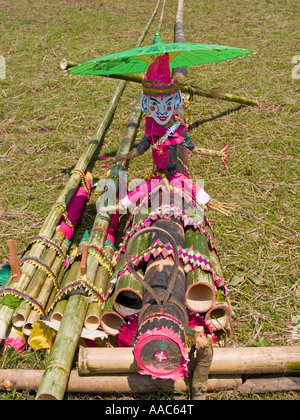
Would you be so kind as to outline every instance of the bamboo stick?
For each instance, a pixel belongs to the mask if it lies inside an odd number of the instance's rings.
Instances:
[[[214,341],[215,345],[219,345],[225,347],[226,341],[231,339],[233,334],[230,325],[225,326],[227,327],[217,330],[216,330],[213,332],[214,336]]]
[[[228,303],[222,302],[216,302],[212,308],[206,313],[205,318],[205,319],[212,330],[213,331],[222,329],[228,326],[231,320],[232,316],[232,312],[230,307]]]
[[[209,371],[210,372],[213,355],[212,339],[211,336],[205,336],[203,327],[195,327],[194,331],[195,345],[196,349],[195,366],[192,376],[192,386],[191,392],[193,400],[205,400],[206,398],[207,387]]]
[[[119,277],[116,284],[114,295],[114,306],[117,312],[123,317],[129,317],[139,312],[141,308],[142,304],[143,294],[143,287],[133,274],[127,271],[123,276]],[[135,242],[132,249],[132,255],[133,253],[136,257],[149,247],[148,246],[149,235],[141,235]],[[145,217],[142,211],[134,216],[133,221],[134,225],[138,224]],[[125,262],[124,257],[120,260]],[[137,271],[142,274],[141,270]]]
[[[26,289],[26,293],[34,298],[37,298],[43,306],[46,304],[50,294],[53,288],[53,281],[47,274],[43,269],[37,269],[30,282]],[[56,251],[52,249],[47,249],[43,258],[43,262],[48,266],[56,277],[59,275],[62,265],[62,261],[57,255]],[[17,311],[16,315],[12,319],[12,324],[16,327],[22,328],[32,310],[30,305],[26,303],[26,309]],[[57,232],[54,236],[52,241],[61,248],[65,255],[69,248],[69,244],[64,240],[64,236],[61,232]],[[48,295],[45,295],[45,292],[48,292]],[[39,300],[42,299],[43,303]],[[38,295],[41,293],[41,296]]]
[[[103,310],[100,316],[100,320],[101,328],[108,334],[114,336],[118,334],[119,332],[120,327],[123,321],[123,317],[115,310],[114,305],[114,295],[113,295],[109,297],[105,303]]]
[[[81,376],[76,370],[72,370],[67,385],[66,391],[71,393],[108,394],[114,394],[118,393],[125,394],[136,394],[156,392],[163,392],[168,393],[176,391],[183,392],[188,392],[189,388],[187,380],[181,379],[174,382],[170,380],[162,380],[158,379],[154,380],[147,376],[143,376],[135,373],[120,375]],[[4,391],[21,390],[33,390],[39,387],[44,370],[28,370],[0,369],[0,390]],[[222,389],[233,389],[242,384],[242,378],[234,376],[226,378],[212,378],[208,380],[207,389],[209,392],[218,391]],[[49,399],[57,400],[56,399],[49,396]]]
[[[66,389],[71,367],[84,321],[88,306],[88,299],[84,296],[75,294],[69,298],[65,313],[51,353],[49,362],[36,396],[37,401],[49,398],[62,399]],[[102,227],[106,232],[109,226],[110,215],[101,212],[97,214],[93,227]],[[103,230],[95,229],[89,237],[88,244],[95,243],[102,248],[105,239]],[[87,264],[88,266],[87,276],[92,283],[94,280],[98,263],[96,259],[89,255]],[[123,154],[129,151],[132,139],[123,138],[118,151]],[[112,168],[110,176],[118,176],[122,166],[118,164]],[[149,20],[143,33],[145,35],[151,24],[156,12],[155,11]],[[107,196],[103,196],[100,201],[100,208],[106,207]],[[137,47],[141,43],[143,38],[140,38]],[[72,341],[67,339],[72,335]]]
[[[76,370],[71,371],[66,391],[72,393],[107,394],[113,393],[130,394],[137,394],[155,392],[174,392],[175,390],[181,392],[188,392],[189,388],[186,380],[181,379],[175,382],[160,380],[152,380],[151,378],[132,373],[127,375],[93,376],[81,376]],[[225,377],[213,377],[208,379],[207,388],[207,392],[216,392],[222,390],[236,389],[238,391],[244,393],[254,393],[256,394],[270,392],[300,391],[299,377],[263,378],[254,378],[248,379],[243,383],[242,378],[236,375]],[[9,392],[15,390],[19,391],[24,390],[33,390],[38,389],[44,370],[37,370],[0,369],[0,391],[5,391]]]
[[[119,100],[126,86],[126,82],[122,81],[119,84],[116,90],[112,96],[109,104],[93,135],[92,139],[89,143],[85,151],[79,159],[74,169],[81,172],[85,172],[98,147],[103,136],[109,125],[116,108]],[[62,208],[52,207],[39,233],[39,236],[49,239],[51,239],[55,231],[55,229],[62,215]],[[59,196],[57,202],[67,206],[73,195],[77,189],[81,181],[81,176],[77,173],[73,173],[66,184],[65,187]],[[5,305],[0,305],[0,340],[5,338],[7,332],[10,325],[12,316],[14,311]],[[18,282],[18,290],[24,292],[36,270],[37,269],[30,264],[26,263],[22,265],[22,274]],[[41,258],[45,250],[45,246],[41,244],[36,244],[32,246],[31,255],[36,258]]]
[[[300,346],[281,346],[277,347],[247,347],[233,348],[235,347],[222,348],[214,347],[214,354],[210,370],[211,375],[251,374],[268,373],[295,373],[300,371]],[[133,356],[131,348],[80,348],[80,353],[78,369],[82,375],[91,374],[100,374],[137,372],[138,368]]]
[[[183,81],[179,80],[179,84],[180,88],[183,93],[190,93],[190,90],[192,87],[193,95],[198,96],[205,97],[209,99],[214,99],[231,102],[238,103],[245,105],[254,106],[258,106],[259,102],[255,99],[240,96],[229,93],[223,93],[219,90],[215,89],[205,90],[194,84],[194,82],[190,80],[190,85],[188,78]],[[105,77],[123,80],[128,82],[132,82],[142,84],[144,76],[141,74],[124,74],[122,75],[106,75],[102,77]]]
[[[85,318],[84,325],[88,330],[93,330],[97,329],[100,325],[101,306],[97,302],[93,302],[89,304],[87,313]],[[100,266],[97,271],[94,283],[94,286],[101,290],[104,295],[107,288],[107,283],[109,275],[109,272],[106,267]],[[110,246],[105,246],[104,249],[108,258],[112,259],[114,253],[114,249]]]
[[[191,271],[186,274],[186,292],[185,296],[186,306],[191,310],[197,312],[206,312],[211,309],[215,302],[215,285],[211,273],[205,272],[200,267]],[[209,258],[209,254],[208,243],[205,235],[200,233],[198,230],[190,229],[185,230],[185,247],[189,247],[192,245],[194,249],[199,251],[205,258]]]
[[[73,261],[70,267],[65,271],[63,279],[61,284],[60,289],[61,290],[65,288],[69,282],[71,283],[76,277],[80,269],[80,261],[78,257],[82,251],[83,247],[88,242],[83,238],[79,244],[77,252],[77,257],[75,257],[75,261]],[[50,317],[50,321],[61,322],[63,317],[64,312],[67,304],[67,300],[63,299],[57,303],[51,312]],[[51,304],[51,302],[48,303]]]
[[[52,399],[62,399],[66,388],[71,367],[79,340],[88,306],[88,298],[81,294],[74,294],[69,297],[64,314],[50,357],[48,365],[46,369],[36,397],[37,400]],[[111,215],[103,213],[98,213],[95,219],[93,227],[100,227],[100,229],[93,229],[87,241],[88,245],[94,244],[99,248],[103,247],[106,237],[106,233],[108,229]],[[87,267],[87,278],[90,283],[93,284],[98,267],[98,260],[93,256],[88,254]],[[120,165],[115,165],[110,172],[113,177],[119,173]],[[109,194],[101,197],[102,206],[105,207],[106,201],[109,197]],[[77,275],[74,280],[80,277],[80,266]]]
[[[51,278],[47,278],[43,287],[38,297],[39,302],[41,303],[43,307],[45,307],[52,290],[53,290],[53,282]],[[34,323],[40,319],[41,315],[40,313],[35,310],[31,310],[30,314],[29,315],[22,328],[23,333],[27,336],[30,334],[32,328]],[[65,268],[63,266],[58,277],[58,278],[59,283],[62,279],[65,272]]]

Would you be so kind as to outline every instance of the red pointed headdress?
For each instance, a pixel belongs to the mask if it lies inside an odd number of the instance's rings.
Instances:
[[[168,96],[177,91],[179,87],[177,80],[172,80],[171,77],[169,63],[169,53],[165,53],[162,55],[157,57],[153,63],[149,65],[145,78],[143,82],[143,93],[147,96]]]

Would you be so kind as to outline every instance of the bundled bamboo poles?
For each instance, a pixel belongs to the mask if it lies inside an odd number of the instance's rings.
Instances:
[[[60,291],[65,289],[67,285],[76,279],[78,273],[80,269],[80,259],[84,245],[88,244],[87,243],[87,238],[84,236],[81,240],[78,247],[74,251],[74,256],[71,260],[67,268],[64,273],[63,279],[61,283]],[[65,309],[67,304],[67,300],[65,299],[58,301],[52,309],[52,300],[49,299],[47,310],[49,314],[50,321],[61,322],[64,314]],[[57,291],[56,292],[51,298],[55,298]]]
[[[75,294],[69,298],[61,325],[54,344],[50,357],[49,363],[43,377],[36,396],[36,400],[51,399],[62,399],[67,385],[72,363],[88,307],[88,300],[86,296]],[[96,243],[98,247],[103,247],[106,237],[104,233],[108,229],[111,216],[106,213],[99,212],[96,217],[92,232],[88,240],[88,244]],[[92,284],[94,282],[98,266],[98,262],[94,257],[89,255],[87,267],[87,277]],[[132,139],[127,137],[122,138],[118,153],[119,154],[129,153]],[[110,175],[111,180],[114,177],[118,180],[120,170],[124,168],[122,165],[116,164],[112,169]],[[151,24],[156,12],[159,1],[154,12],[147,24],[141,38],[137,41],[139,46]],[[100,204],[100,208],[107,206],[107,195],[105,194],[101,197]]]
[[[100,326],[101,306],[96,302],[90,302],[87,313],[84,321],[84,325],[87,330],[96,330]],[[108,286],[107,282],[109,275],[109,271],[107,267],[103,266],[99,266],[96,275],[94,282],[94,286],[105,295]],[[105,254],[111,261],[114,253],[114,249],[111,245],[106,245],[103,249]]]
[[[114,307],[119,314],[123,317],[129,317],[134,315],[139,312],[142,306],[143,292],[143,287],[133,274],[127,270],[125,274],[118,278],[115,288],[114,297]],[[142,253],[148,246],[148,235],[144,235],[139,237],[137,241],[135,241],[132,251],[134,255],[138,255]],[[134,216],[133,220],[133,224],[138,224],[144,217],[143,213],[139,213]],[[120,258],[121,263],[125,262],[124,256]]]
[[[214,304],[216,295],[214,282],[210,273],[203,271],[200,267],[190,271],[186,275],[186,292],[185,297],[186,305],[190,310],[201,313],[206,312],[211,309]],[[190,228],[185,231],[185,247],[189,248],[192,246],[194,249],[199,251],[205,258],[209,259],[209,252],[207,239],[205,235],[198,230],[194,230],[193,228]]]
[[[64,211],[78,187],[82,179],[80,173],[84,173],[98,148],[102,138],[109,125],[119,100],[126,85],[125,81],[121,81],[113,95],[107,108],[93,135],[92,139],[89,143],[85,151],[78,161],[69,180],[57,200],[58,206],[53,205],[38,235],[40,237],[50,240],[52,239],[57,225],[62,216]],[[8,330],[10,327],[14,310],[5,305],[0,305],[0,340],[5,338]],[[18,291],[24,293],[36,271],[36,267],[29,263],[24,262],[22,266],[22,274],[17,284]],[[43,260],[44,256],[47,251],[44,244],[38,243],[33,245],[30,251],[31,257]]]

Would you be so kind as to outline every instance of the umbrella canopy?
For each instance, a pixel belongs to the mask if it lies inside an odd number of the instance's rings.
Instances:
[[[190,43],[163,43],[159,35],[160,34],[156,34],[153,44],[148,46],[136,48],[104,56],[76,66],[69,69],[68,73],[72,74],[87,75],[100,75],[104,76],[146,72],[149,64],[153,63],[157,56],[169,53],[170,68],[176,68],[200,65],[222,61],[252,53],[252,50],[231,47],[218,45]]]

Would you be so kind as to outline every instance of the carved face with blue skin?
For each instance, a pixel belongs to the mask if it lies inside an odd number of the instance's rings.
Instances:
[[[166,97],[161,96],[153,97],[155,96],[148,97],[150,96],[143,95],[141,106],[142,111],[146,114],[149,112],[153,119],[160,125],[166,125],[170,120],[172,116],[175,109],[179,109],[182,105],[182,96],[179,90]]]

